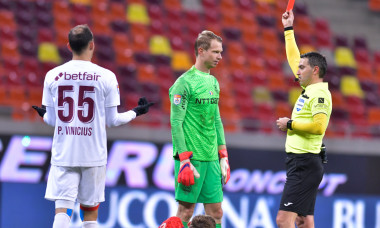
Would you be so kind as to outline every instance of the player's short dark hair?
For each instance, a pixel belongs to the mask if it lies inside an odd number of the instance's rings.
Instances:
[[[195,55],[198,56],[198,48],[200,47],[207,51],[210,48],[212,39],[213,40],[216,40],[222,43],[222,38],[219,36],[213,33],[212,31],[205,30],[200,33],[199,33],[194,45],[195,51]]]
[[[215,219],[208,215],[198,215],[192,218],[191,223],[189,227],[190,228],[215,228],[216,224]]]
[[[327,69],[327,62],[325,57],[319,53],[317,52],[309,52],[304,54],[303,55],[302,53],[301,58],[307,58],[310,66],[313,67],[318,66],[319,68],[319,78],[323,78],[326,73]]]
[[[69,43],[70,46],[73,52],[78,55],[82,54],[86,47],[88,46],[89,42],[93,40],[93,35],[90,29],[87,24],[83,25],[78,25],[71,29],[68,35]]]

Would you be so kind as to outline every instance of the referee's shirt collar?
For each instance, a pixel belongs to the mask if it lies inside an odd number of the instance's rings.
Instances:
[[[320,88],[320,89],[324,89],[328,90],[328,83],[326,82],[320,82],[316,83],[309,85],[305,88],[305,91],[309,91]]]

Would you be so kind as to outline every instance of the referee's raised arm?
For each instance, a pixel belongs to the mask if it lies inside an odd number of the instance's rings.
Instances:
[[[287,59],[290,66],[296,78],[296,81],[298,81],[298,77],[297,73],[300,60],[300,53],[295,40],[294,31],[293,29],[294,15],[292,10],[288,12],[285,12],[282,16],[282,21],[284,28],[285,44]]]

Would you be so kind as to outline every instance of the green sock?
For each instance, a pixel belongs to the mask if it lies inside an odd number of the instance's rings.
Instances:
[[[216,224],[216,228],[221,228],[221,224]]]
[[[188,228],[188,224],[187,226],[188,222],[182,221],[182,223],[184,226],[184,228]]]

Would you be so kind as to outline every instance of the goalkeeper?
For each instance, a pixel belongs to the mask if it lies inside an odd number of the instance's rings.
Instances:
[[[210,75],[210,69],[216,67],[218,63],[222,58],[222,38],[209,31],[203,31],[198,36],[195,42],[195,49],[196,61],[194,66],[177,79],[173,86],[169,90],[169,95],[171,103],[171,113],[170,117],[173,145],[173,156],[175,160],[175,198],[179,203],[176,217],[180,217],[185,228],[192,217],[196,203],[203,203],[206,214],[212,216],[216,222],[216,227],[221,227],[221,220],[223,213],[221,205],[223,198],[222,183],[225,184],[229,181],[230,171],[223,127],[218,107],[220,87],[217,80],[214,76]]]

